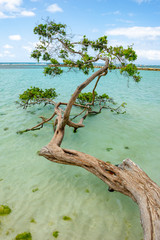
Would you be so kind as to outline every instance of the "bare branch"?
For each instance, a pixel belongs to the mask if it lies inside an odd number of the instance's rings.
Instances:
[[[100,75],[99,75],[94,87],[92,92],[93,96],[92,102],[91,105],[94,105],[95,95],[95,90],[101,77],[107,75],[108,71],[108,68],[107,70]]]
[[[108,67],[109,61],[107,61],[104,67],[103,67],[94,73],[84,82],[79,86],[77,88],[73,94],[68,104],[64,114],[64,118],[62,124],[64,127],[67,121],[68,121],[71,109],[77,98],[81,91],[91,82],[98,76],[100,75],[108,69]]]
[[[22,131],[18,131],[17,133],[21,133],[30,131],[39,130],[43,127],[44,124],[48,122],[52,119],[53,119],[53,118],[56,114],[56,112],[54,112],[51,117],[47,119],[42,116],[39,117],[42,118],[43,121],[35,126],[33,127]]]

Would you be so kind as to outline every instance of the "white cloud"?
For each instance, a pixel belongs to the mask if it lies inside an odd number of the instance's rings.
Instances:
[[[7,49],[11,49],[14,48],[10,45],[7,44],[3,46],[3,48]]]
[[[0,16],[1,20],[3,17],[3,19],[8,18],[12,18],[20,16],[30,17],[35,16],[35,13],[33,11],[29,11],[21,7],[21,6],[23,2],[22,0],[0,0]]]
[[[32,11],[27,11],[25,10],[21,12],[21,15],[24,16],[30,17],[35,16],[35,13]]]
[[[56,4],[49,5],[46,10],[53,13],[58,12],[63,12],[63,9],[61,8],[55,3]]]
[[[0,0],[0,7],[2,11],[13,12],[17,11],[21,4],[22,4],[22,0]]]
[[[144,60],[144,58],[150,60],[160,60],[160,50],[136,50],[136,54],[137,54],[139,58],[143,58]]]
[[[21,36],[19,35],[10,35],[9,38],[11,40],[16,40],[17,41],[21,40]]]
[[[0,11],[0,19],[13,18],[15,17],[13,16],[9,16]]]
[[[150,39],[154,40],[155,39],[158,37],[160,37],[160,27],[138,27],[134,26],[136,27],[124,28],[117,28],[110,30],[106,31],[107,36],[108,35],[117,36],[124,36],[129,38]]]

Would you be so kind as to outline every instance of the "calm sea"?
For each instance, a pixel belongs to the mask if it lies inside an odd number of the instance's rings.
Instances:
[[[0,204],[7,205],[12,209],[11,215],[0,216],[0,240],[13,240],[18,233],[31,232],[33,240],[50,240],[55,238],[51,235],[55,231],[59,231],[58,240],[141,240],[143,237],[137,205],[131,199],[116,192],[112,193],[108,192],[107,185],[86,170],[76,167],[59,165],[51,162],[37,155],[37,151],[49,142],[53,135],[53,129],[52,124],[47,124],[43,129],[17,136],[16,132],[36,125],[41,115],[48,117],[53,113],[52,107],[35,106],[26,110],[19,108],[16,102],[20,93],[30,86],[36,86],[42,88],[56,88],[59,95],[57,100],[68,101],[75,88],[86,78],[81,72],[68,72],[66,68],[62,77],[51,78],[43,76],[43,66],[31,64],[26,67],[22,64],[18,66],[12,64],[5,66],[0,63]],[[127,102],[127,113],[123,115],[117,115],[105,110],[99,115],[86,119],[85,128],[81,129],[75,134],[72,129],[67,128],[63,143],[63,147],[74,149],[85,152],[105,161],[109,161],[115,164],[120,163],[126,158],[130,158],[142,168],[156,183],[160,184],[160,72],[148,71],[141,71],[142,81],[137,84],[125,78],[119,74],[119,69],[102,78],[97,89],[98,93],[106,93],[114,98],[117,103]],[[71,217],[71,221],[64,221],[63,216]],[[90,92],[94,83],[85,90]],[[107,148],[113,149],[107,152]]]

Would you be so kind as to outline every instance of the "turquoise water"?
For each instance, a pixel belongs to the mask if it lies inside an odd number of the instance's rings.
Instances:
[[[52,124],[47,124],[41,131],[31,132],[18,136],[15,132],[37,125],[38,117],[42,115],[49,117],[52,113],[52,107],[47,108],[35,107],[25,110],[18,108],[15,102],[20,94],[27,88],[34,85],[43,88],[55,87],[61,95],[57,98],[67,102],[75,88],[85,77],[82,73],[66,72],[62,77],[52,78],[43,76],[43,67],[25,69],[0,69],[0,181],[0,204],[7,205],[12,209],[11,215],[0,216],[0,239],[11,240],[19,233],[30,231],[34,240],[50,240],[55,238],[51,235],[55,231],[59,231],[58,240],[141,240],[143,235],[140,223],[138,206],[130,199],[117,192],[112,193],[108,192],[107,185],[86,170],[76,167],[59,165],[51,162],[37,155],[37,151],[49,142],[53,134]],[[97,89],[98,93],[106,92],[118,102],[127,102],[127,115],[117,115],[105,110],[99,115],[86,119],[85,128],[80,129],[75,135],[70,127],[66,129],[66,133],[62,146],[85,152],[105,161],[109,161],[114,164],[121,163],[123,159],[130,158],[140,166],[156,183],[160,184],[160,129],[159,125],[160,119],[160,72],[141,71],[142,79],[139,84],[127,80],[116,71],[107,75],[100,83]],[[64,221],[62,216],[69,216],[72,220]],[[108,147],[113,148],[110,152],[106,151]],[[91,90],[93,84],[86,89]],[[38,191],[32,192],[33,188]],[[34,218],[35,222],[30,221]]]

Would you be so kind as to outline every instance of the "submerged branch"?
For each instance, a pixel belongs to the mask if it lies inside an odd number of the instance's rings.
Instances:
[[[39,129],[43,128],[43,125],[48,122],[52,119],[53,119],[53,117],[57,114],[54,112],[51,117],[47,119],[42,116],[39,117],[42,118],[43,121],[35,126],[31,128],[24,130],[16,132],[20,134],[21,134],[25,132],[37,130],[41,130]]]

